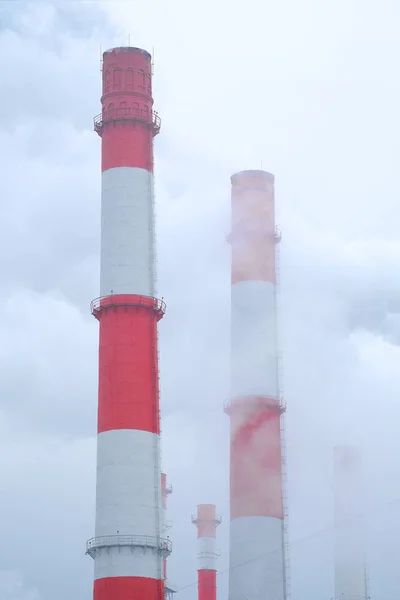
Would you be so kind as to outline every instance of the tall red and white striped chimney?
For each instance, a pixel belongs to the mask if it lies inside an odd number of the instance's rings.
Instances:
[[[363,494],[362,489],[361,458],[358,449],[353,446],[343,445],[334,448],[334,516],[335,520],[334,551],[335,558],[334,573],[335,600],[366,600],[368,596],[368,578],[365,547],[364,522],[361,516]]]
[[[102,77],[103,81],[102,112],[94,121],[95,129],[102,139],[101,258],[100,281],[100,298],[92,302],[92,312],[99,322],[99,374],[96,509],[95,537],[87,542],[87,552],[94,560],[94,600],[129,600],[136,598],[164,600],[163,560],[170,550],[170,542],[162,538],[158,350],[157,322],[163,317],[166,305],[155,297],[155,246],[153,178],[153,138],[160,130],[159,118],[153,111],[151,54],[138,48],[120,47],[103,53]]]
[[[217,574],[216,560],[218,556],[216,549],[216,528],[221,522],[221,518],[216,516],[216,509],[215,505],[209,504],[201,504],[197,506],[197,515],[192,515],[192,523],[197,526],[198,560],[198,600],[216,600],[216,572]]]
[[[236,173],[231,178],[232,187],[231,230],[229,237],[232,258],[231,289],[231,398],[226,410],[230,416],[231,429],[230,488],[230,553],[229,600],[282,600],[286,597],[283,485],[281,423],[283,408],[280,396],[278,372],[276,297],[276,245],[280,238],[275,227],[274,190],[274,176],[264,171],[255,170]]]

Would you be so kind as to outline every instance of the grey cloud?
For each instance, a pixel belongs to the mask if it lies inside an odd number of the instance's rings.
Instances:
[[[0,360],[3,372],[0,385],[0,408],[4,410],[10,420],[10,426],[26,431],[32,430],[48,434],[55,431],[68,437],[85,436],[95,434],[96,389],[92,384],[95,380],[97,371],[96,356],[96,322],[82,317],[77,308],[70,305],[60,296],[36,294],[27,289],[22,289],[0,302],[1,309],[0,324],[2,339],[0,350]]]
[[[377,290],[367,297],[355,302],[350,308],[348,321],[350,330],[364,329],[376,335],[380,335],[386,340],[391,343],[400,345],[400,292],[394,295],[389,291],[385,294],[384,290]]]
[[[59,127],[59,134],[64,143],[54,148],[54,164],[50,165],[45,157],[38,155],[33,158],[27,150],[30,138],[29,131],[14,137],[3,133],[0,138],[8,149],[8,155],[3,159],[2,200],[0,207],[2,233],[0,240],[0,263],[2,270],[3,289],[12,286],[26,286],[39,292],[58,288],[66,297],[78,302],[86,312],[90,298],[97,295],[98,252],[99,244],[99,180],[95,149],[97,141],[93,132],[93,138],[79,137],[72,131]],[[83,272],[72,286],[64,283],[70,281],[72,269]]]
[[[98,110],[100,91],[99,79],[100,53],[99,36],[106,44],[113,32],[99,3],[44,1],[21,3],[12,1],[0,4],[3,11],[2,28],[0,32],[0,45],[8,50],[1,53],[0,61],[3,89],[7,89],[7,93],[0,96],[1,129],[14,132],[17,125],[40,118],[56,129],[60,121],[67,121],[79,129],[91,129],[93,116]],[[89,70],[84,66],[92,61],[92,66]]]
[[[17,571],[0,571],[0,593],[2,600],[41,600],[41,596],[34,590],[27,589],[21,576]]]
[[[102,9],[100,5],[94,7],[92,2],[87,2],[80,0],[70,0],[66,2],[61,0],[47,0],[53,4],[55,11],[54,19],[57,30],[63,34],[79,38],[89,38],[95,35],[99,37],[114,35],[114,28],[111,26],[106,14]]]
[[[89,38],[95,33],[105,32],[112,33],[112,29],[104,11],[87,2],[80,0],[36,0],[34,6],[30,0],[2,0],[0,7],[0,29],[13,31],[23,37],[40,36],[40,43],[48,50],[58,52],[62,51],[62,46],[58,44],[60,36],[80,38]]]
[[[91,492],[95,484],[95,440],[64,441],[54,436],[37,436],[31,431],[18,431],[1,418],[0,425],[2,437],[0,466],[2,471],[1,505],[3,513],[9,517],[3,520],[0,527],[1,536],[8,540],[7,550],[0,553],[2,568],[7,571],[19,571],[24,582],[24,590],[37,590],[40,600],[52,599],[55,593],[64,598],[78,596],[90,598],[92,567],[90,559],[84,555],[85,540],[92,535],[94,498]],[[75,577],[65,576],[65,564],[66,560]]]

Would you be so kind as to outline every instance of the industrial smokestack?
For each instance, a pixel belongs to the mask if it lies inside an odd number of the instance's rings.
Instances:
[[[192,515],[192,523],[197,526],[198,554],[198,600],[216,600],[216,575],[217,571],[216,562],[218,555],[216,551],[216,528],[221,522],[221,518],[216,516],[216,509],[215,505],[209,504],[201,504],[197,506],[197,515]]]
[[[232,175],[232,229],[228,239],[231,245],[232,260],[231,287],[231,399],[226,407],[231,423],[230,496],[230,553],[229,600],[283,600],[287,594],[287,573],[285,553],[285,527],[283,451],[283,427],[281,416],[284,410],[280,395],[278,369],[276,285],[276,246],[281,238],[275,226],[274,191],[274,176],[264,171],[244,171]]]
[[[103,54],[102,77],[102,113],[94,119],[94,128],[102,140],[101,258],[100,281],[100,297],[92,303],[92,312],[99,322],[99,373],[96,508],[95,537],[87,542],[87,552],[94,560],[94,600],[129,600],[134,597],[149,600],[164,600],[163,560],[171,550],[171,542],[161,537],[162,528],[157,326],[165,311],[165,303],[155,298],[155,249],[153,177],[153,138],[160,130],[160,120],[153,110],[151,54],[138,48],[125,47],[111,49]]]
[[[334,572],[335,600],[366,600],[368,596],[368,583],[363,520],[361,516],[363,495],[362,490],[361,459],[358,449],[352,446],[339,446],[334,448],[334,500],[335,522],[335,559]]]

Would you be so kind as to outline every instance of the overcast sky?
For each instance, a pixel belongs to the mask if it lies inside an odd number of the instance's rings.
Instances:
[[[287,433],[293,599],[328,600],[333,596],[332,557],[332,445],[346,441],[361,445],[366,477],[365,507],[369,535],[372,600],[398,600],[398,539],[400,531],[399,421],[400,355],[400,177],[400,87],[398,73],[400,6],[397,0],[297,0],[230,2],[170,0],[80,1],[0,0],[0,154],[1,160],[0,245],[0,600],[91,600],[93,561],[84,555],[85,543],[94,533],[98,323],[90,315],[89,304],[99,290],[100,140],[92,130],[92,117],[100,112],[100,49],[130,43],[155,52],[154,96],[164,126],[155,144],[159,293],[167,301],[167,314],[160,324],[163,464],[175,492],[168,498],[174,547],[169,563],[170,578],[182,588],[179,600],[196,600],[196,532],[189,518],[199,502],[215,502],[224,521],[218,531],[219,561],[219,598],[227,598],[228,539],[229,423],[221,408],[229,393],[230,255],[225,238],[229,230],[230,174],[238,170],[263,168],[275,174],[277,219],[283,234],[280,261],[281,301],[281,346],[284,364],[284,393],[288,404]]]

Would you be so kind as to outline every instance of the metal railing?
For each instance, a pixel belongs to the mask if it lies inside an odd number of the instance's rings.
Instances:
[[[169,539],[159,538],[155,536],[125,535],[117,535],[96,537],[87,541],[86,546],[86,554],[92,555],[99,549],[113,547],[133,547],[157,549],[163,557],[167,557],[172,552],[172,543]]]
[[[94,117],[94,128],[97,133],[103,128],[104,124],[116,120],[132,120],[146,123],[152,127],[155,135],[159,133],[161,126],[161,120],[157,112],[138,108],[124,107],[119,107],[121,108],[108,109],[99,114]]]
[[[330,599],[331,600],[369,600],[369,596],[361,595],[349,595],[351,596],[343,595],[343,594],[339,596],[335,596]]]
[[[197,554],[197,558],[198,560],[205,559],[217,559],[221,556],[221,552],[217,550],[213,550],[215,551],[206,551],[198,552]]]
[[[199,519],[197,515],[193,514],[191,514],[191,520],[192,524],[196,525],[204,523],[208,524],[208,523],[212,524],[217,527],[218,526],[222,523],[222,516],[217,516],[216,515],[214,519]]]
[[[173,493],[173,488],[171,484],[166,484],[164,488],[162,489],[162,493],[165,497],[166,496]]]
[[[164,301],[154,297],[132,294],[110,294],[112,295],[99,297],[93,300],[90,304],[90,308],[93,315],[95,316],[103,310],[113,307],[124,307],[128,306],[139,307],[152,308],[158,315],[163,316],[166,310],[166,305]]]

